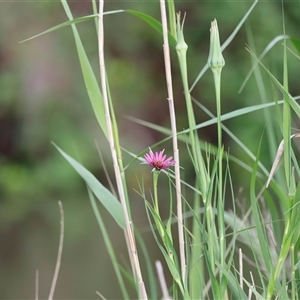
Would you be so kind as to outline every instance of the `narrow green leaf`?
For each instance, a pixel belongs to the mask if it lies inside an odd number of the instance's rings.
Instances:
[[[220,287],[213,270],[211,262],[209,258],[209,251],[206,249],[204,249],[204,255],[206,262],[207,267],[209,275],[209,279],[211,283],[212,291],[214,299],[221,299],[220,294]]]
[[[300,268],[300,261],[298,261],[294,266],[294,270],[296,270]]]
[[[152,17],[146,14],[137,11],[131,10],[115,10],[113,11],[104,12],[104,15],[126,12],[139,18],[144,21],[154,29],[162,35],[162,24]],[[70,21],[65,22],[55,26],[38,34],[24,40],[19,43],[22,43],[28,41],[41,36],[45,34],[50,33],[59,29],[72,25],[97,18],[99,14],[92,14],[94,15],[90,15],[74,19],[70,19]],[[169,32],[168,35],[170,45],[175,48],[176,46],[176,41],[173,35]]]
[[[129,297],[125,283],[121,274],[121,269],[116,257],[116,253],[115,252],[112,244],[111,239],[107,231],[106,227],[104,223],[98,207],[96,204],[96,201],[94,196],[92,192],[89,188],[87,188],[89,196],[94,213],[102,234],[106,247],[107,250],[109,255],[117,278],[118,284],[120,288],[122,293],[123,299],[129,299]]]
[[[21,42],[24,42],[33,39],[47,33],[49,33],[67,26],[71,26],[73,31],[74,36],[77,50],[83,75],[85,84],[92,106],[98,122],[106,137],[107,137],[107,127],[105,121],[104,104],[103,106],[102,95],[98,83],[88,59],[86,54],[78,32],[76,28],[75,24],[78,23],[93,19],[98,16],[96,14],[74,19],[68,5],[66,1],[61,0],[61,2],[69,19],[69,21],[63,23],[53,27],[43,32],[25,40]],[[123,10],[114,11],[108,12],[106,14],[116,13],[123,12]]]
[[[140,234],[136,229],[135,232],[135,236],[139,246],[140,246],[142,252],[144,257],[144,261],[146,265],[147,272],[149,285],[150,294],[149,297],[151,299],[159,299],[158,293],[159,295],[158,288],[156,282],[156,278],[157,278],[156,274],[153,268],[153,262],[151,258],[150,257],[149,250],[147,247],[145,242]],[[123,298],[126,299],[130,299],[128,298]]]
[[[106,137],[107,137],[107,128],[103,100],[101,92],[96,78],[87,56],[75,24],[71,25],[73,32],[74,36],[77,50],[80,63],[85,84],[92,106],[98,122],[100,126]],[[66,1],[61,0],[61,2],[69,19],[73,20],[72,14]]]
[[[216,263],[217,265],[220,270],[222,270],[223,273],[226,277],[228,281],[228,284],[234,296],[234,299],[244,300],[248,300],[249,299],[243,290],[240,286],[238,280],[238,278],[234,275],[230,269],[231,268],[225,268],[220,264],[217,261]],[[262,298],[258,293],[257,294],[254,288],[253,292],[259,300],[263,300],[263,296]],[[248,282],[246,281],[245,281],[246,283]],[[250,283],[249,286],[250,288]]]
[[[193,238],[191,241],[191,248],[189,270],[189,287],[191,299],[201,299],[204,288],[204,283],[203,279],[204,267],[202,258],[203,254],[202,245],[202,230],[198,224],[199,220],[199,216],[194,216],[193,220],[192,231]],[[199,195],[195,194],[193,209],[190,211],[199,211],[200,207],[201,207],[200,203],[200,199]]]
[[[123,230],[125,227],[125,222],[124,218],[121,204],[109,190],[105,187],[97,180],[95,176],[74,159],[67,154],[55,144],[53,144],[62,155],[70,164],[83,179],[91,190],[103,205],[116,221]]]
[[[265,48],[261,54],[260,53],[259,58],[261,61],[272,48],[278,43],[284,39],[289,39],[289,36],[284,35],[280,35],[278,36],[277,36],[269,42],[269,43]],[[255,64],[253,64],[247,75],[244,80],[239,90],[238,89],[238,93],[241,93],[249,79],[256,68],[258,63],[257,61]],[[249,32],[248,35],[250,34]],[[251,40],[250,42],[252,42]],[[252,35],[251,36],[252,38]],[[254,48],[254,45],[253,46]],[[262,86],[263,88],[263,85]]]
[[[234,118],[260,110],[275,106],[277,104],[273,102],[272,103],[260,104],[247,107],[239,109],[236,110],[228,113],[226,113],[221,116],[221,122]],[[127,116],[128,119],[132,121],[162,133],[166,135],[171,135],[171,133],[170,129],[157,125],[151,123],[146,121],[141,120],[137,118],[129,116]],[[217,119],[218,118],[215,117],[211,118],[211,119],[196,125],[195,127],[178,132],[178,135],[183,134],[189,133],[191,129],[192,130],[195,130],[209,126],[217,123]],[[278,101],[279,105],[283,103],[282,99],[281,101]],[[295,97],[295,99],[299,99],[299,97]]]
[[[250,194],[251,206],[253,218],[255,225],[259,242],[261,253],[263,259],[268,272],[271,273],[271,271],[273,267],[271,261],[272,261],[270,256],[269,247],[267,242],[267,238],[262,224],[263,222],[260,215],[259,209],[259,205],[257,199],[255,190],[256,180],[256,175],[258,164],[260,154],[260,150],[261,142],[260,140],[259,149],[257,154],[257,158],[256,160],[253,168],[253,172],[251,177],[250,190]]]
[[[98,14],[95,14],[91,15],[85,16],[70,20],[55,26],[38,34],[19,42],[20,43],[26,42],[33,39],[41,36],[45,34],[50,33],[54,31],[58,30],[71,25],[94,19],[98,17]],[[104,12],[104,15],[112,14],[117,13],[124,12],[124,10],[116,10],[114,11]]]
[[[284,87],[275,77],[264,65],[251,50],[252,49],[247,48],[248,52],[254,57],[268,74],[273,82],[274,82],[276,86],[280,91],[283,95],[284,99],[286,100],[297,115],[300,119],[300,107],[299,105],[291,95],[286,91]]]
[[[62,23],[51,28],[38,34],[24,40],[18,43],[28,42],[26,41],[28,41],[41,36],[45,34],[50,33],[57,30],[61,29],[67,26],[69,26],[73,24],[79,23],[93,19],[98,16],[94,14],[92,15],[86,16],[75,19]]]
[[[191,299],[189,295],[187,290],[184,287],[182,283],[182,282],[179,269],[177,265],[172,260],[167,252],[160,243],[158,245],[164,257],[170,271],[174,280],[175,280],[178,285],[185,300],[189,300]]]
[[[150,212],[155,222],[157,228],[162,240],[163,240],[164,246],[158,241],[156,234],[153,235],[163,255],[174,280],[178,285],[183,295],[186,300],[190,299],[190,297],[187,290],[184,288],[182,279],[178,260],[176,251],[173,245],[170,237],[169,237],[164,225],[159,215],[155,211],[148,201],[144,198],[147,209],[146,211],[148,216],[149,222],[150,220],[149,216],[149,212]],[[153,233],[155,232],[153,226],[150,222],[150,226]]]

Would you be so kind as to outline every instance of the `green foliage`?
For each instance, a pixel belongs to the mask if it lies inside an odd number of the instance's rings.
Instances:
[[[98,58],[93,57],[91,44],[102,38],[99,34],[96,2],[92,0],[93,14],[74,18],[76,8],[65,1],[61,1],[69,20],[30,38],[26,41],[71,26],[86,90],[99,126],[93,128],[93,135],[101,134],[101,148],[109,142],[110,150],[106,151],[105,164],[110,167],[110,154],[116,154],[117,159],[113,160],[118,196],[114,195],[113,186],[110,182],[111,166],[105,174],[111,190],[104,186],[105,179],[99,180],[81,164],[55,145],[57,149],[81,177],[87,186],[92,208],[101,231],[101,237],[110,259],[116,282],[122,298],[158,298],[187,299],[248,299],[252,297],[256,299],[300,299],[298,283],[300,279],[299,256],[299,200],[300,194],[298,152],[293,148],[292,123],[297,125],[300,115],[299,96],[294,96],[296,85],[290,87],[297,76],[288,76],[288,71],[299,64],[299,39],[289,37],[288,21],[283,21],[283,34],[280,27],[273,28],[266,41],[257,43],[257,31],[266,30],[260,23],[266,21],[254,13],[266,11],[255,0],[251,6],[243,6],[244,12],[230,15],[231,28],[223,19],[224,7],[232,4],[212,4],[217,15],[221,41],[230,36],[219,46],[219,32],[214,32],[218,38],[217,54],[226,58],[221,87],[221,74],[213,70],[214,78],[203,76],[209,65],[205,63],[209,50],[208,24],[215,15],[196,14],[205,11],[206,3],[194,3],[197,26],[188,24],[194,12],[188,9],[183,23],[179,13],[175,19],[175,1],[168,1],[170,29],[166,35],[171,47],[171,58],[175,90],[174,100],[177,121],[170,108],[170,119],[180,130],[175,136],[180,143],[180,168],[181,198],[184,204],[183,222],[179,222],[178,201],[173,195],[178,191],[177,172],[155,170],[151,180],[150,169],[140,178],[141,167],[136,167],[145,151],[136,149],[165,145],[167,149],[171,140],[174,144],[174,127],[166,125],[163,102],[156,103],[153,99],[161,97],[159,85],[164,80],[158,74],[163,73],[161,59],[158,64],[150,35],[162,40],[164,25],[158,21],[160,14],[154,19],[149,5],[147,13],[126,7],[128,3],[121,9],[114,9],[114,3],[107,4],[113,9],[105,12],[105,41],[113,36],[111,44],[105,44],[106,71],[108,76],[104,81],[108,90],[107,104],[105,90],[97,81]],[[58,161],[52,169],[45,163],[39,165],[41,172],[29,170],[31,161],[25,167],[20,163],[12,163],[1,157],[0,181],[3,199],[1,219],[9,229],[10,222],[22,221],[30,218],[30,206],[36,203],[33,197],[40,198],[43,190],[52,191],[47,176],[58,177],[62,181],[52,189],[59,190],[65,185],[69,187],[70,199],[79,189],[76,180]],[[282,140],[283,166],[278,168],[267,190],[265,184],[269,175],[269,166],[276,158],[276,151]],[[71,132],[59,124],[53,125],[60,138],[56,143],[64,146],[73,142]],[[154,269],[154,259],[159,259],[165,267],[165,289],[161,278],[157,281]],[[128,82],[129,78],[136,78],[136,90],[116,91],[116,82]],[[139,34],[133,38],[125,30],[114,37],[115,27],[125,23]],[[97,171],[97,160],[90,155],[89,146],[82,146],[85,160]],[[78,208],[71,231],[76,233],[82,227],[77,215],[84,212]],[[7,105],[17,94],[13,91],[5,91],[2,105]],[[95,35],[84,34],[90,20],[95,20]],[[148,91],[136,95],[144,79],[146,87],[155,91],[147,98]],[[0,86],[13,85],[11,77],[1,77]],[[175,224],[184,231],[184,246],[180,242],[180,236],[174,228]],[[122,240],[114,232],[122,234],[125,227],[125,241],[119,250],[116,245]],[[242,49],[247,40],[247,51],[231,54],[235,47]],[[138,201],[132,190],[138,176]],[[83,231],[78,240],[85,245],[84,238],[91,234]],[[85,93],[81,92],[77,100],[67,104],[75,107]],[[80,140],[85,145],[84,135],[93,127],[88,124]],[[98,256],[105,261],[104,252],[90,257],[96,261]],[[46,217],[53,220],[53,212],[44,210]],[[119,115],[124,112],[130,115],[125,122]],[[105,209],[100,212],[94,194]],[[236,97],[239,83],[244,94]],[[287,42],[292,44],[297,54],[289,50]],[[150,234],[156,243],[151,243],[145,236]],[[244,256],[237,257],[238,248],[243,250]],[[145,201],[145,209],[140,208],[141,198]],[[158,81],[152,84],[151,71]],[[123,51],[126,58],[123,62],[119,57]],[[182,267],[182,252],[187,265]],[[199,24],[202,19],[205,24],[205,31]],[[132,57],[138,57],[135,69]],[[108,278],[107,269],[100,277]],[[145,191],[145,186],[150,189],[150,198]],[[290,67],[290,59],[295,59],[296,63]],[[237,193],[241,185],[246,192]],[[188,81],[197,74],[191,86]],[[88,118],[72,124],[83,124]],[[143,231],[139,226],[139,222],[146,226]],[[141,52],[146,52],[142,59],[138,58]],[[177,52],[177,61],[173,55],[174,48]],[[78,84],[73,84],[75,96]],[[124,50],[118,46],[126,42]],[[0,117],[5,116],[5,110],[0,112]],[[183,2],[177,6],[191,5]],[[81,115],[81,105],[76,114]],[[133,158],[128,164],[128,154]],[[114,64],[115,74],[110,73]],[[211,125],[216,126],[217,130],[211,130]],[[281,8],[275,18],[279,19]],[[47,200],[54,194],[48,193]],[[222,59],[218,65],[224,66]],[[133,117],[137,113],[143,117]],[[255,102],[259,97],[262,103]],[[150,137],[149,128],[154,134]],[[166,176],[158,178],[163,172]],[[37,159],[38,153],[31,160]],[[129,127],[128,120],[133,121]]]

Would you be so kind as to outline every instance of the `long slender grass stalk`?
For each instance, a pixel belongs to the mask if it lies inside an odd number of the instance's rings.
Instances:
[[[153,185],[154,203],[154,210],[156,214],[156,215],[160,217],[159,207],[158,200],[158,179],[160,172],[161,171],[155,170],[153,172]],[[159,223],[157,223],[157,227],[160,234],[160,236],[164,237],[163,236],[164,234],[164,230],[161,228],[161,224]]]
[[[175,9],[174,0],[167,0],[168,7],[168,11],[169,21],[170,31],[173,37],[176,39],[176,14]],[[164,26],[163,23],[162,26]]]
[[[138,255],[135,242],[134,234],[129,217],[124,191],[123,183],[115,147],[112,124],[110,114],[109,102],[108,100],[106,78],[105,66],[104,57],[104,37],[103,18],[104,0],[100,0],[99,3],[98,37],[99,57],[99,63],[101,79],[101,84],[104,104],[106,117],[106,121],[108,132],[108,138],[111,150],[114,168],[118,191],[122,206],[125,219],[125,233],[127,237],[129,244],[129,250],[128,248],[129,256],[131,257],[134,264],[134,275],[136,276],[138,284],[139,296],[143,299],[148,299],[142,276]]]
[[[276,156],[277,146],[277,139],[276,132],[274,129],[273,115],[271,110],[263,110],[264,117],[266,125],[265,129],[266,131],[266,137],[268,141],[270,157],[272,159]],[[256,68],[258,62],[252,58],[252,68],[256,81],[257,86],[260,96],[262,103],[268,103],[269,101],[267,93],[267,88],[264,82],[260,68]],[[246,27],[247,38],[250,48],[255,50],[254,38],[249,24],[247,22]],[[262,59],[267,52],[271,49],[273,44],[269,43],[268,45],[258,59]],[[284,172],[277,173],[277,179],[282,182],[284,182]],[[279,126],[282,131],[282,123],[283,122],[279,121]],[[280,40],[284,38],[284,36],[281,36],[277,39]],[[281,118],[281,116],[278,112],[278,117]],[[275,101],[278,103],[277,98]],[[272,42],[275,43],[275,41]]]
[[[58,203],[60,211],[60,234],[58,252],[57,259],[54,273],[53,277],[49,294],[48,299],[48,300],[52,300],[56,286],[57,281],[59,272],[60,270],[61,261],[63,249],[64,233],[64,213],[63,206],[61,201],[58,201]]]
[[[279,274],[281,270],[289,250],[290,245],[291,241],[290,230],[290,224],[289,219],[285,229],[285,233],[282,242],[280,252],[277,263],[276,264],[275,269],[271,274],[268,285],[266,298],[267,300],[271,300],[273,296],[279,276]]]
[[[125,173],[122,156],[122,152],[120,143],[118,125],[114,110],[113,104],[112,102],[111,95],[108,82],[107,83],[108,99],[110,107],[110,113],[112,125],[113,134],[116,152],[117,157],[121,176],[122,182],[123,184],[124,194],[127,206],[127,210],[129,217],[130,220],[131,218],[131,214],[129,206],[129,200],[127,186]]]
[[[198,185],[205,203],[206,200],[209,182],[208,178],[208,174],[206,168],[201,152],[198,136],[196,130],[196,123],[190,94],[188,84],[188,79],[187,66],[186,53],[188,47],[184,40],[183,29],[184,19],[181,25],[180,15],[178,12],[177,17],[177,44],[176,48],[180,69],[187,109],[189,127],[190,129],[189,133],[190,141],[192,149],[193,159],[196,175],[199,180]]]
[[[217,124],[218,146],[218,153],[217,157],[218,163],[218,179],[217,183],[218,189],[218,198],[217,205],[218,215],[217,214],[218,221],[219,241],[220,265],[225,266],[226,241],[225,239],[224,216],[224,210],[223,187],[223,152],[222,135],[221,112],[221,73],[225,63],[221,50],[220,43],[218,28],[216,19],[211,22],[210,51],[208,59],[208,64],[211,69],[213,73],[215,89],[216,98],[217,116]],[[221,269],[220,272],[220,281],[223,281],[223,274]],[[225,298],[225,291],[221,291],[222,297]]]
[[[164,54],[165,68],[167,88],[168,95],[169,111],[171,124],[173,147],[173,152],[175,163],[175,184],[176,188],[177,210],[178,225],[179,245],[181,268],[181,274],[184,282],[185,281],[186,267],[185,248],[182,211],[181,187],[180,172],[180,166],[178,145],[177,138],[176,116],[175,113],[172,83],[171,66],[170,54],[168,38],[168,32],[165,2],[164,0],[160,0],[160,4],[161,12],[163,35],[164,47]],[[171,25],[173,23],[170,19]],[[175,18],[175,15],[172,17]]]
[[[170,300],[172,299],[170,295],[169,294],[165,278],[164,274],[163,267],[160,261],[156,261],[155,264],[159,281],[161,288],[164,300]]]
[[[284,152],[284,165],[286,184],[289,196],[289,205],[292,209],[295,199],[295,184],[292,176],[291,169],[291,155],[292,151],[291,146],[291,109],[290,104],[284,93],[283,98],[284,98],[283,109],[283,123],[282,127]],[[282,268],[292,244],[293,228],[293,214],[289,211],[286,215],[285,225],[285,229],[278,259],[274,272],[271,277],[268,287],[267,294],[267,299],[269,300],[273,295],[275,287],[276,281],[280,275]],[[283,46],[283,88],[286,94],[288,94],[288,79],[287,56],[287,52],[286,37]],[[283,14],[283,32],[285,36],[284,13]],[[293,290],[291,294],[294,294]],[[293,253],[290,254],[293,256]]]
[[[291,177],[291,138],[290,140],[291,132],[291,109],[289,104],[286,98],[284,96],[283,113],[283,126],[284,148],[284,158],[285,172],[287,187],[290,191]],[[283,53],[283,87],[287,94],[288,92],[288,79],[287,56],[287,51],[286,38],[282,41],[284,42]],[[283,12],[283,26],[284,34],[285,36],[284,14]]]
[[[299,238],[299,225],[300,221],[299,219],[297,205],[299,204],[299,200],[296,199],[295,195],[289,195],[290,203],[289,201],[290,207],[288,213],[287,211],[287,216],[284,233],[282,240],[281,245],[279,256],[276,264],[274,272],[271,277],[269,283],[267,291],[267,300],[272,299],[273,294],[276,289],[276,284],[280,276],[280,272],[282,271],[284,264],[289,253],[292,256],[294,255],[294,248]],[[295,295],[295,291],[296,287],[294,286],[295,282],[292,282],[292,295]],[[295,257],[291,257],[292,268],[294,265],[294,258]],[[292,270],[292,278],[293,280],[294,273]],[[286,277],[282,273],[283,278]],[[295,299],[294,297],[291,299]]]
[[[92,9],[94,14],[97,14],[97,1],[95,0],[91,0],[92,4]],[[98,31],[98,23],[97,18],[94,18],[95,26],[97,33]]]
[[[293,299],[297,299],[296,296],[296,286],[295,271],[293,267],[292,271],[291,282],[291,298]],[[291,265],[294,266],[295,266],[295,246],[293,243],[290,248],[291,260]]]
[[[35,281],[35,300],[38,300],[39,296],[39,271],[37,268],[36,272]]]
[[[190,94],[188,84],[188,79],[186,55],[187,49],[188,47],[184,40],[183,29],[184,19],[181,25],[180,14],[177,14],[177,45],[176,47],[184,90],[184,94],[187,108],[189,128],[190,128],[189,137],[191,148],[191,155],[193,162],[197,179],[197,185],[201,193],[202,199],[205,206],[205,212],[204,221],[207,226],[207,232],[210,234],[204,234],[204,239],[207,240],[208,248],[204,250],[204,255],[209,272],[210,278],[214,284],[212,285],[214,295],[219,295],[219,291],[214,277],[215,261],[215,255],[217,252],[215,248],[215,243],[217,239],[216,227],[214,220],[215,215],[213,211],[211,194],[209,186],[210,184],[210,177],[201,152],[200,143],[196,129],[196,123]]]
[[[181,293],[182,293],[183,299],[187,300],[191,300],[189,294],[188,289],[186,289],[181,276],[180,272],[180,268],[178,260],[176,251],[173,244],[172,237],[168,229],[164,224],[160,216],[156,214],[155,207],[151,206],[149,202],[144,197],[147,210],[146,210],[148,217],[151,229],[152,232],[157,244],[161,251],[163,255],[168,266],[169,270],[176,285],[173,286],[173,295],[177,300],[177,288],[179,288]],[[150,220],[149,212],[151,214],[154,220],[156,226],[159,230],[158,231],[160,237],[164,244],[161,244],[156,233],[155,232],[154,227]]]
[[[188,264],[189,268],[188,269],[189,291],[192,299],[200,299],[205,298],[205,278],[203,278],[204,270],[204,266],[202,256],[203,258],[203,247],[202,242],[203,230],[203,226],[199,225],[200,219],[199,221],[195,212],[192,228],[192,232],[193,238],[190,243],[191,243],[191,250],[189,256]],[[199,193],[195,193],[194,197],[194,201],[192,211],[197,212],[201,206],[200,202],[201,200]]]
[[[220,95],[221,87],[221,75],[222,69],[225,65],[225,61],[222,54],[220,44],[219,33],[216,19],[211,22],[210,47],[210,51],[208,59],[208,64],[211,69],[213,73],[215,88],[216,97],[217,115],[217,119],[218,141],[218,145],[219,149],[223,147],[222,142],[222,138],[221,115],[221,99]]]

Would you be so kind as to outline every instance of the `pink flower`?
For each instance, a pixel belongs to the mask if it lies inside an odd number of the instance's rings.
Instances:
[[[146,163],[153,167],[153,170],[161,170],[175,165],[175,162],[172,157],[166,158],[168,157],[164,154],[164,150],[161,150],[163,151],[153,153],[153,151],[149,148],[150,151],[146,154],[144,156]]]

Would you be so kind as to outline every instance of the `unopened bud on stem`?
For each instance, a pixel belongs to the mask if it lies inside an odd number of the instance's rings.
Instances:
[[[223,57],[220,45],[219,33],[218,30],[217,22],[218,21],[214,20],[211,22],[210,37],[210,48],[208,60],[208,64],[212,71],[218,71],[220,72],[225,64],[225,61]]]

